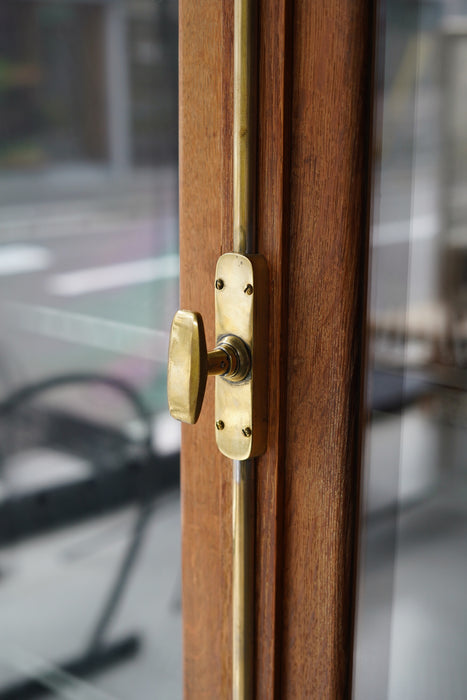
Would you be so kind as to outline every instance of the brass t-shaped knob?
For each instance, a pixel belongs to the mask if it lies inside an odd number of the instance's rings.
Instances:
[[[218,339],[217,345],[211,352],[207,351],[203,321],[199,313],[179,309],[175,315],[172,323],[169,346],[168,375],[168,400],[170,413],[174,418],[193,425],[198,419],[201,410],[208,375],[221,375],[230,382],[243,381],[249,374],[251,367],[250,355],[247,347],[240,337],[229,334]]]

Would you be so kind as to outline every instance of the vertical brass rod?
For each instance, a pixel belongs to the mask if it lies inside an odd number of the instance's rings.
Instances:
[[[253,252],[253,209],[254,163],[253,153],[254,143],[254,106],[255,102],[254,89],[253,58],[254,38],[253,34],[254,16],[254,0],[235,0],[234,13],[234,88],[233,143],[233,252],[244,253]]]
[[[253,660],[254,646],[253,642],[254,620],[254,527],[255,514],[254,492],[254,460],[233,461],[233,580],[232,584],[233,596],[233,639],[232,662],[232,700],[251,700],[253,696]]]
[[[232,584],[232,700],[251,700],[253,696],[254,574],[254,535],[255,531],[254,492],[254,460],[247,460],[243,462],[233,461],[232,527],[233,541]],[[233,248],[235,253],[251,253],[254,248],[253,215],[254,170],[255,160],[253,156],[254,138],[254,97],[253,62],[254,0],[235,0],[234,39],[234,113],[233,136]]]
[[[253,69],[254,55],[254,0],[234,0],[234,113],[233,136],[233,251],[244,254],[254,251],[254,230],[253,226],[254,206],[254,126],[255,110]],[[233,496],[232,515],[233,519],[232,610],[233,635],[232,644],[232,700],[253,700],[254,614],[254,536],[255,530],[254,483],[254,460],[233,461]]]

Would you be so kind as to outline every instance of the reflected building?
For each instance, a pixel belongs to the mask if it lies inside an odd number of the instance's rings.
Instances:
[[[20,2],[2,2],[0,8],[0,95],[2,114],[0,129],[0,169],[35,169],[63,162],[93,162],[105,164],[114,169],[173,160],[177,151],[177,41],[177,1],[152,2],[147,0],[114,0],[90,3],[85,1],[48,2],[25,0]]]
[[[379,58],[378,113],[371,249],[369,309],[368,422],[365,445],[362,553],[357,618],[355,694],[358,699],[464,697],[466,687],[464,641],[467,626],[465,598],[467,511],[466,507],[467,441],[467,143],[466,112],[467,8],[463,2],[383,3],[384,19],[380,27],[386,42]]]
[[[180,526],[178,492],[179,434],[166,411],[166,364],[169,322],[178,304],[178,162],[177,133],[178,33],[177,0],[7,0],[0,2],[0,410],[0,612],[3,633],[0,645],[0,698],[52,694],[146,698],[155,684],[165,697],[181,698],[181,619],[179,601]]]

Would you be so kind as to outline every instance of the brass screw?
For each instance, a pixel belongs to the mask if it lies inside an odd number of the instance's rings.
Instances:
[[[245,437],[250,437],[252,433],[251,429],[250,427],[246,427],[242,429],[242,432]]]
[[[217,279],[215,283],[216,289],[220,290],[223,289],[224,285],[224,283],[222,279]]]
[[[223,421],[221,420],[217,420],[216,422],[216,426],[217,430],[223,430],[225,426]]]
[[[253,292],[253,288],[251,284],[247,284],[247,285],[244,290],[244,293],[248,294],[246,295],[251,295]]]

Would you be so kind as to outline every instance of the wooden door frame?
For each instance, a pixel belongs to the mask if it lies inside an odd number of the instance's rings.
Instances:
[[[256,600],[255,673],[257,698],[348,698],[351,691],[352,649],[362,404],[363,329],[367,263],[369,167],[374,21],[372,0],[331,0],[325,4],[306,0],[258,0],[258,114],[256,203],[258,251],[268,259],[270,280],[269,409],[268,451],[256,464]],[[180,237],[181,307],[202,312],[210,346],[214,344],[214,271],[218,256],[232,249],[232,126],[233,0],[180,0]],[[183,588],[184,684],[186,698],[229,698],[231,685],[231,463],[216,450],[214,434],[213,386],[209,386],[198,425],[183,427],[181,464]]]

